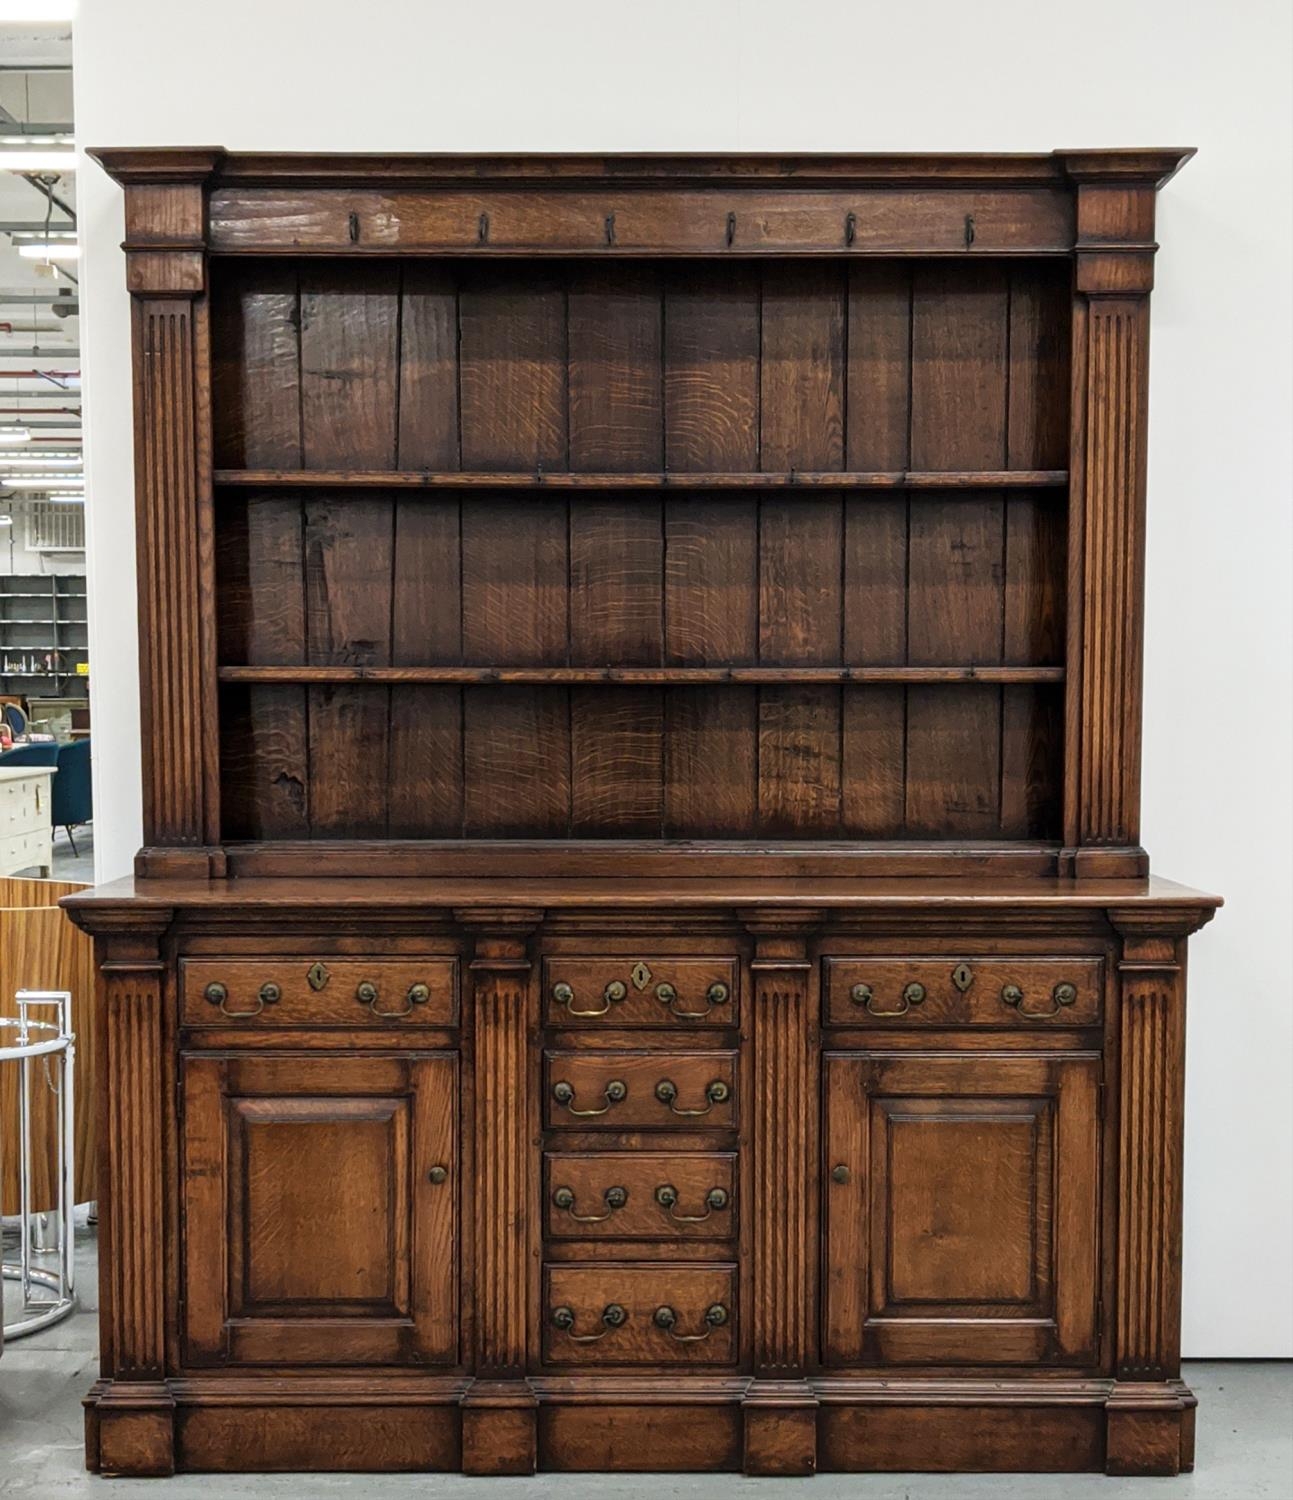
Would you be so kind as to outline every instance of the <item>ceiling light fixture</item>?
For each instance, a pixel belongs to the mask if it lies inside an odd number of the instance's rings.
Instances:
[[[85,496],[71,491],[53,491],[46,497],[52,502],[70,504],[74,503],[85,504]]]
[[[0,425],[0,446],[14,446],[30,442],[31,438],[30,430],[25,427],[14,425]]]
[[[18,148],[14,149],[0,149],[0,169],[23,173],[34,173],[51,172],[59,174],[67,174],[76,171],[76,157],[73,149]]]
[[[80,248],[79,243],[44,241],[36,243],[22,243],[17,246],[18,254],[24,258],[36,260],[74,260],[80,257]]]
[[[73,20],[76,12],[76,0],[0,0],[0,23],[17,23],[68,22]]]
[[[61,487],[76,484],[83,484],[84,481],[65,475],[60,474],[41,476],[0,476],[0,487],[14,489],[48,490],[55,483]]]
[[[84,459],[80,456],[57,456],[34,453],[30,454],[0,456],[0,468],[41,469],[47,468],[58,469],[80,469]]]

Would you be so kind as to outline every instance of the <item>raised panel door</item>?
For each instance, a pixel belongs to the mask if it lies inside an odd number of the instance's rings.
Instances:
[[[430,1054],[400,1058],[188,1055],[182,1060],[185,1113],[183,1153],[184,1353],[188,1364],[455,1364],[458,1360],[458,1062],[455,1054]]]
[[[849,1365],[1091,1365],[1097,1360],[1099,1095],[1100,1061],[1096,1055],[939,1055],[829,1054],[825,1061],[826,1124],[824,1356],[827,1363]]]

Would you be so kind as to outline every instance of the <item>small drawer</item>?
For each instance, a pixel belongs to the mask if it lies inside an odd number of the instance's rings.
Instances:
[[[824,959],[823,981],[826,1024],[854,1026],[1086,1026],[1101,1022],[1103,964],[1099,958],[833,958]]]
[[[457,1019],[457,962],[454,958],[408,959],[348,959],[181,960],[180,973],[183,1023],[190,1026],[249,1024],[276,1026],[367,1026],[454,1025]]]
[[[729,1051],[636,1053],[582,1052],[546,1053],[545,1104],[547,1126],[554,1128],[578,1127],[613,1130],[645,1128],[731,1128],[736,1120],[735,1053]]]
[[[732,1026],[738,1021],[738,964],[734,958],[664,958],[648,960],[624,958],[547,957],[543,966],[545,1021],[550,1026],[598,1025],[631,1027],[700,1026]]]
[[[544,1196],[545,1234],[554,1239],[625,1238],[657,1240],[708,1240],[733,1238],[736,1233],[736,1158],[731,1153],[610,1153],[550,1154],[545,1157]]]
[[[731,1364],[737,1351],[735,1266],[548,1266],[545,1273],[545,1297],[542,1316],[544,1361],[556,1365],[678,1365]]]

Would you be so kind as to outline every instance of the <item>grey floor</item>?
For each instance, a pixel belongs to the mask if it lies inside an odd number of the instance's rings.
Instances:
[[[65,829],[55,828],[53,838],[51,878],[57,881],[94,883],[93,824],[74,827],[72,838],[75,842],[75,851]],[[38,878],[39,872],[35,866],[27,870],[17,872],[20,876]]]
[[[1196,1500],[1289,1500],[1293,1495],[1293,1364],[1195,1361],[1184,1372],[1200,1399],[1196,1472],[1175,1480],[1115,1480],[1096,1475],[1052,1476],[821,1475],[811,1480],[755,1480],[732,1476],[551,1475],[525,1479],[469,1479],[453,1476],[280,1475],[190,1476],[164,1481],[102,1480],[83,1472],[80,1399],[97,1372],[93,1236],[83,1228],[78,1235],[78,1277],[83,1309],[62,1324],[7,1346],[0,1358],[0,1495],[48,1500],[94,1495],[104,1500],[155,1500],[160,1494],[199,1497],[255,1497],[259,1500],[334,1496],[444,1496],[451,1500],[604,1500],[743,1497],[747,1500],[841,1500],[949,1500],[953,1497],[990,1497],[994,1500],[1057,1500],[1086,1496],[1109,1500]]]

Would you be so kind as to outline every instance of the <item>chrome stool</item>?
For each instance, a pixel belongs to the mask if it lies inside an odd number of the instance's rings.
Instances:
[[[18,1221],[20,1250],[18,1263],[3,1262],[3,1280],[21,1284],[21,1315],[3,1326],[4,1341],[34,1333],[67,1317],[76,1307],[73,1265],[74,1153],[74,1079],[75,1039],[71,1027],[71,996],[69,992],[24,990],[17,992],[18,1019],[0,1016],[0,1041],[10,1032],[18,1034],[15,1045],[0,1045],[0,1066],[13,1065],[18,1069]],[[43,1083],[57,1099],[57,1192],[53,1213],[32,1210],[33,1153],[31,1064],[41,1058]],[[56,1019],[37,1019],[32,1012],[43,1007],[52,1010]],[[54,1258],[53,1266],[37,1264],[39,1258]],[[0,1161],[7,1144],[0,1139]]]

